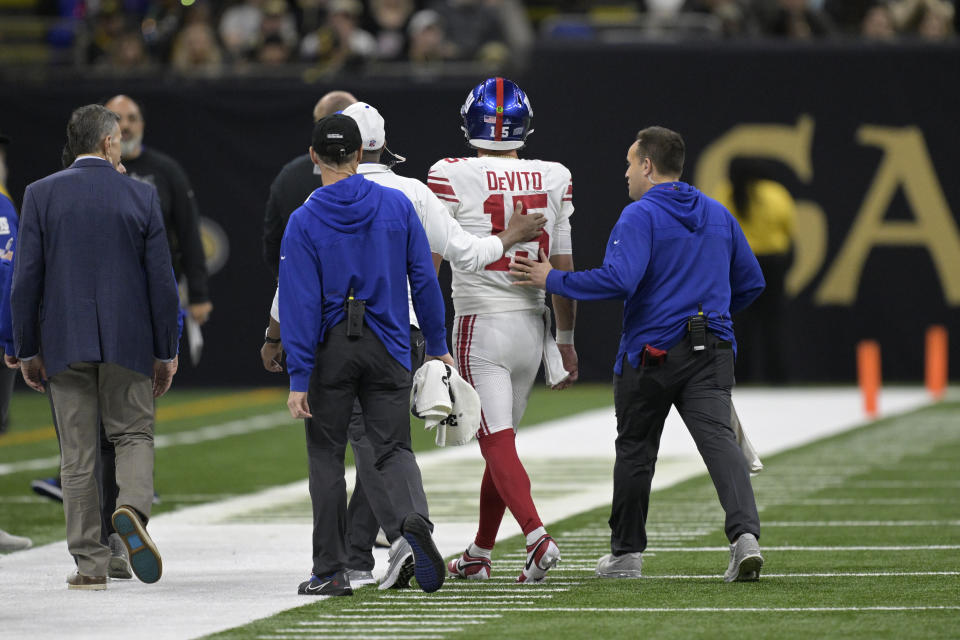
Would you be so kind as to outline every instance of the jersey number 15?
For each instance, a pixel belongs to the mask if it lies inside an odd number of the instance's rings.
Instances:
[[[484,202],[484,213],[491,216],[491,235],[496,235],[504,231],[506,214],[505,199],[504,194],[492,194]],[[522,203],[523,207],[521,215],[525,215],[531,210],[547,209],[548,203],[548,197],[546,192],[526,195],[512,195],[513,203]],[[494,271],[509,271],[510,256],[505,255],[500,259],[487,265],[484,269]],[[537,239],[539,247],[549,256],[549,235],[544,228]],[[528,251],[517,250],[514,255],[521,257],[528,257]],[[535,255],[534,260],[539,258]]]

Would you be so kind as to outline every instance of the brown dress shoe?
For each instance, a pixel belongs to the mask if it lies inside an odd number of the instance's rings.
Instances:
[[[67,576],[66,581],[69,589],[98,590],[105,590],[107,587],[107,580],[106,576],[86,576],[76,571]]]

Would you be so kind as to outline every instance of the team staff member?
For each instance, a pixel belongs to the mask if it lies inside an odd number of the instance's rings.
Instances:
[[[650,490],[662,429],[671,404],[676,406],[703,457],[726,514],[725,532],[731,544],[731,558],[724,580],[757,580],[763,562],[758,543],[760,525],[747,465],[730,424],[735,345],[731,313],[744,309],[765,287],[760,268],[736,220],[722,205],[679,180],[684,162],[684,142],[679,134],[659,126],[642,129],[627,152],[629,197],[636,201],[623,211],[610,236],[601,268],[573,273],[551,270],[549,262],[515,258],[510,270],[521,279],[516,284],[544,288],[549,292],[583,300],[625,298],[622,336],[615,366],[614,395],[618,432],[611,518],[611,553],[600,559],[596,573],[602,577],[640,577]],[[706,331],[696,328],[705,317]]]
[[[116,476],[120,491],[112,521],[127,548],[135,574],[146,583],[159,580],[162,570],[160,555],[145,529],[153,497],[153,449],[154,398],[166,392],[176,371],[179,303],[156,190],[118,174],[121,135],[117,115],[97,104],[75,109],[67,127],[68,147],[78,155],[70,167],[26,187],[11,296],[15,347],[28,386],[42,393],[48,383],[61,452],[61,472],[68,549],[77,562],[77,572],[67,578],[68,588],[105,589],[110,551],[102,542],[96,467],[100,422],[116,450]]]
[[[343,533],[346,510],[344,459],[350,417],[357,397],[363,409],[367,437],[371,443],[402,534],[414,551],[416,580],[424,591],[436,591],[444,581],[443,560],[433,541],[420,472],[411,449],[408,407],[411,380],[410,365],[411,352],[407,284],[409,278],[415,308],[424,337],[426,354],[453,365],[445,343],[444,304],[434,270],[426,235],[410,201],[399,190],[383,187],[357,174],[363,141],[356,120],[338,113],[319,120],[314,130],[310,155],[321,170],[324,185],[290,216],[281,249],[279,305],[290,380],[289,408],[294,418],[308,418],[305,423],[310,471],[309,483],[314,517],[312,578],[300,585],[299,593],[307,595],[349,595],[353,592],[345,574],[346,556]]]
[[[191,185],[184,170],[173,158],[154,149],[143,146],[145,122],[138,104],[125,95],[116,95],[104,105],[119,115],[123,139],[121,144],[123,165],[131,178],[153,185],[158,192],[177,282],[186,277],[188,296],[187,313],[200,325],[205,323],[213,309],[209,296],[206,262],[199,227],[199,214]]]
[[[546,219],[542,214],[512,215],[506,229],[495,236],[479,238],[466,231],[448,215],[447,210],[434,193],[421,181],[395,174],[391,168],[398,157],[387,150],[384,119],[376,108],[363,102],[357,102],[342,111],[357,121],[364,146],[357,172],[375,183],[402,191],[412,203],[436,258],[445,258],[459,269],[476,272],[502,257],[517,242],[536,240]],[[347,574],[353,587],[373,582],[374,559],[372,550],[378,529],[382,527],[391,545],[388,568],[379,588],[405,587],[413,573],[412,552],[399,531],[399,522],[393,522],[387,493],[376,469],[373,447],[365,436],[362,410],[357,403],[352,416],[349,432],[357,470],[356,484],[348,506],[346,536],[348,552]],[[280,372],[278,343],[266,342],[262,351],[267,371]],[[410,305],[410,345],[424,344],[412,301]],[[275,306],[271,311],[271,326],[267,332],[279,337],[279,321]],[[422,365],[423,349],[410,363],[414,371]]]
[[[323,185],[319,169],[313,163],[309,154],[303,154],[287,163],[272,182],[264,218],[263,247],[263,257],[274,277],[279,274],[280,251],[282,237],[289,217],[315,189]],[[313,118],[314,124],[325,116],[342,111],[358,101],[353,95],[345,91],[336,90],[326,93],[316,104],[313,110]]]

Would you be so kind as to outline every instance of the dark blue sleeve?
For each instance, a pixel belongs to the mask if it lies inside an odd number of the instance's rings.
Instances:
[[[0,194],[0,218],[5,219],[6,234],[0,235],[0,344],[6,354],[14,355],[11,305],[10,304],[10,296],[13,273],[13,258],[15,254],[17,233],[19,224],[14,205],[4,196]]]
[[[730,310],[732,314],[744,309],[758,297],[765,287],[765,281],[759,264],[744,235],[740,226],[734,217],[730,214],[731,233],[733,240],[733,248],[731,256],[730,279],[731,293]]]
[[[24,198],[18,236],[18,246],[14,258],[14,269],[10,295],[12,318],[14,350],[18,358],[28,358],[38,355],[40,349],[39,338],[39,308],[43,293],[45,271],[43,245],[38,211],[32,186],[27,188]]]
[[[629,208],[622,213],[609,238],[602,266],[592,270],[569,272],[552,270],[548,276],[546,287],[547,292],[579,300],[624,299],[630,296],[637,288],[643,277],[650,259],[652,236],[649,223],[635,208],[632,212]]]
[[[320,333],[323,293],[320,266],[316,253],[299,216],[295,212],[290,219],[282,239],[279,260],[279,309],[281,321],[281,335],[286,352],[291,391],[306,392],[314,365],[315,353]]]
[[[408,209],[407,260],[407,271],[410,282],[413,305],[425,339],[427,355],[440,356],[447,354],[445,319],[445,306],[433,264],[430,247],[423,227],[412,205],[407,200],[405,204]]]
[[[181,328],[179,316],[180,310],[178,289],[171,265],[171,257],[157,192],[152,188],[150,198],[150,208],[146,230],[144,263],[153,325],[154,357],[160,360],[172,360],[178,353]]]

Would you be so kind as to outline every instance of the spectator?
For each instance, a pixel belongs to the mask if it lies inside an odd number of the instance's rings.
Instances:
[[[458,59],[467,60],[476,59],[482,48],[493,43],[505,43],[506,37],[499,20],[499,16],[495,9],[480,0],[442,0],[433,4],[430,8],[436,11],[442,19],[449,42],[453,44]]]
[[[290,47],[279,34],[271,34],[266,37],[260,46],[257,52],[257,62],[262,65],[267,66],[282,66],[288,62],[292,51]]]
[[[121,10],[117,9],[107,12],[98,13],[94,18],[93,27],[86,47],[85,58],[86,64],[96,64],[107,59],[114,42],[126,31],[126,18]]]
[[[719,19],[722,25],[723,36],[736,37],[754,35],[759,32],[759,25],[749,3],[739,0],[686,0],[683,6],[683,12],[712,15]]]
[[[244,0],[227,8],[222,15],[219,24],[218,30],[226,55],[232,61],[249,59],[253,54],[259,42],[263,17],[262,6],[264,0]]]
[[[878,3],[867,9],[860,26],[860,34],[864,39],[871,40],[892,40],[897,37],[897,33],[892,14],[888,5],[884,3]]]
[[[120,73],[143,71],[148,70],[152,65],[152,61],[147,53],[145,44],[139,32],[131,30],[123,33],[115,40],[111,48],[109,59],[104,63],[104,69]]]
[[[356,68],[375,55],[377,47],[376,41],[372,35],[357,26],[364,7],[357,0],[331,0],[327,22],[318,30],[306,36],[301,43],[300,56],[306,60],[317,62],[324,70],[335,70],[343,68]]]
[[[413,0],[371,0],[370,5],[371,16],[368,22],[368,29],[376,39],[376,59],[387,61],[398,60],[403,58],[407,45],[406,29],[415,8]]]
[[[896,23],[902,33],[929,41],[942,41],[951,39],[954,35],[953,22],[955,9],[952,4],[943,0],[901,0],[891,4],[890,8]]]
[[[171,64],[175,71],[185,75],[195,75],[218,76],[222,71],[223,55],[216,41],[216,37],[212,28],[208,25],[200,22],[186,25],[175,39],[171,56]]]
[[[263,9],[263,17],[260,27],[260,39],[261,45],[268,40],[275,41],[279,38],[288,49],[294,50],[298,44],[299,38],[294,17],[289,10],[285,0],[268,0]]]
[[[456,51],[454,45],[447,39],[443,21],[439,14],[435,11],[427,9],[418,12],[411,18],[408,28],[409,42],[408,57],[411,62],[418,64],[435,63],[454,58]]]
[[[833,34],[834,26],[826,14],[811,7],[807,0],[777,0],[777,6],[768,20],[764,32],[769,35],[795,40],[802,40],[825,37]]]

